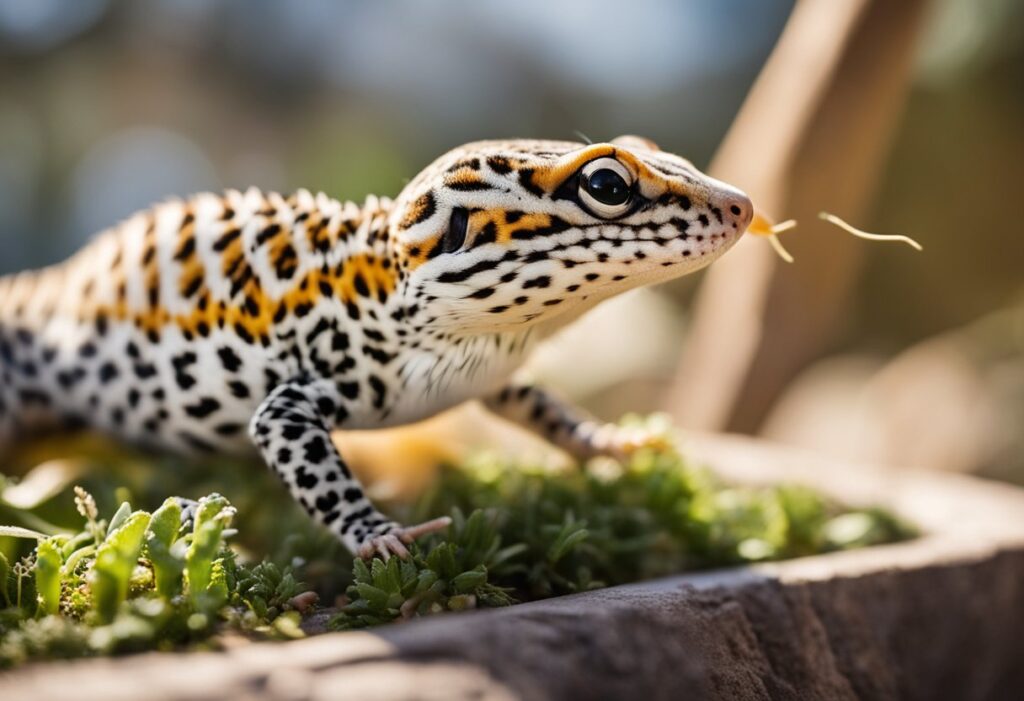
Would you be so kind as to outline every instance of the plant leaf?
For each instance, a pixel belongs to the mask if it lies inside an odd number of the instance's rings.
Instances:
[[[58,542],[54,538],[49,538],[40,542],[36,550],[35,578],[37,595],[40,610],[45,614],[49,615],[58,614],[60,607],[61,581],[61,571],[63,560]]]
[[[110,622],[114,617],[120,605],[127,597],[129,582],[143,544],[143,539],[150,520],[150,514],[143,511],[137,511],[123,520],[119,528],[108,532],[107,538],[97,551],[92,570],[93,574],[92,588],[94,609],[102,622]]]
[[[121,526],[124,521],[131,515],[132,511],[130,504],[127,502],[122,502],[107,526],[107,535],[108,537]]]
[[[169,498],[153,513],[146,535],[146,552],[153,566],[156,590],[159,596],[168,600],[180,593],[182,586],[182,575],[186,562],[171,548],[181,525],[181,507],[176,499]]]
[[[46,534],[26,528],[15,526],[0,526],[0,536],[41,540],[48,538]]]

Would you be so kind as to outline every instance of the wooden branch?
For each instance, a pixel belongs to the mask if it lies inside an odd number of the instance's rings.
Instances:
[[[749,193],[759,211],[776,218],[798,218],[801,227],[785,240],[796,261],[793,265],[782,263],[762,240],[745,239],[710,270],[697,300],[692,333],[682,355],[666,406],[682,426],[699,429],[754,431],[787,382],[824,349],[847,312],[847,298],[858,273],[864,242],[843,235],[818,221],[817,212],[827,210],[854,221],[861,219],[876,182],[908,86],[914,43],[928,0],[800,0],[783,34],[713,162],[709,172]]]

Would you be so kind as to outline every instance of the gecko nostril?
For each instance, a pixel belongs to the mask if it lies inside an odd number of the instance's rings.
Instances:
[[[723,209],[726,209],[734,217],[737,228],[747,226],[751,220],[753,215],[753,205],[751,201],[745,194],[738,192],[729,192],[723,199]]]

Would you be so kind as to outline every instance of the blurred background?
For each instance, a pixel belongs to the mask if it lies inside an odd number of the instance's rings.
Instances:
[[[625,133],[641,134],[746,189],[775,220],[799,216],[802,226],[784,239],[797,258],[791,267],[773,258],[763,239],[745,241],[710,272],[609,302],[540,353],[533,371],[604,418],[664,409],[684,428],[747,432],[844,456],[977,473],[1024,482],[1024,230],[1019,217],[1024,169],[1024,0],[840,1],[693,0],[460,2],[208,0],[0,0],[0,273],[57,262],[105,226],[168,196],[251,185],[286,191],[302,187],[357,201],[369,193],[392,196],[433,157],[462,142],[484,138],[525,137],[606,140]],[[922,255],[887,243],[873,245],[815,225],[815,211],[828,208],[867,230],[904,233],[924,243]]]

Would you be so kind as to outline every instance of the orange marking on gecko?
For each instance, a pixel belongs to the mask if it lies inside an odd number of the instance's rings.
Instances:
[[[410,272],[426,262],[431,251],[439,244],[440,240],[443,235],[443,230],[430,238],[412,245],[400,245],[399,251],[400,255],[400,259],[405,266],[406,270]]]
[[[485,184],[478,172],[468,167],[463,167],[451,173],[445,177],[445,185],[451,187],[468,186],[480,184]]]
[[[597,144],[584,149],[568,160],[555,165],[538,169],[532,176],[532,182],[548,193],[554,192],[557,188],[585,164],[597,158],[608,156],[613,156],[629,168],[638,179],[646,181],[654,181],[667,185],[664,179],[651,171],[648,167],[626,150],[610,144]]]
[[[643,196],[653,199],[666,192],[682,197],[687,197],[696,206],[706,206],[707,193],[695,187],[691,184],[668,179],[651,169],[627,150],[619,146],[608,144],[597,144],[583,150],[569,160],[556,165],[539,169],[532,174],[531,181],[545,191],[551,193],[588,162],[603,157],[613,157],[632,171],[636,179],[638,189]]]
[[[522,213],[512,221],[508,221],[505,210],[495,209],[497,210],[484,210],[472,212],[469,216],[469,230],[472,236],[478,236],[483,229],[490,223],[494,224],[496,231],[496,242],[501,243],[507,243],[511,241],[513,232],[521,230],[532,230],[545,228],[551,225],[551,216],[545,213]]]
[[[196,300],[189,312],[173,314],[161,303],[131,309],[124,298],[109,305],[87,305],[82,316],[94,318],[104,314],[109,320],[130,321],[143,331],[157,333],[167,326],[175,326],[185,334],[202,335],[201,328],[209,332],[217,328],[232,330],[252,341],[269,339],[278,312],[289,314],[302,305],[313,305],[329,296],[343,303],[358,303],[364,286],[368,295],[377,298],[383,293],[389,295],[396,289],[397,281],[393,266],[384,266],[384,260],[372,254],[361,254],[345,261],[339,275],[336,268],[325,272],[319,269],[309,271],[278,298],[269,296],[254,277],[250,277],[240,289],[241,303],[233,304],[213,299],[205,286],[196,296]]]
[[[324,252],[330,250],[344,237],[352,233],[358,226],[360,219],[350,220],[343,220],[336,225],[332,226],[330,217],[322,215],[316,215],[305,222],[305,232],[308,245],[311,250]]]
[[[421,195],[409,205],[406,212],[398,226],[402,230],[407,229],[419,223],[432,215],[436,207],[432,192],[426,192]]]

